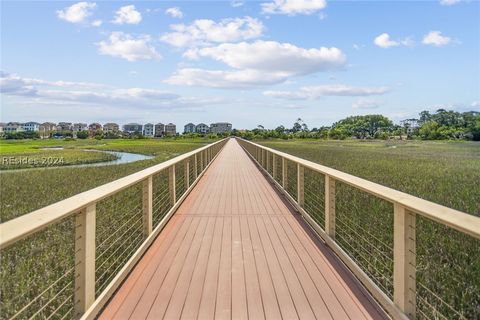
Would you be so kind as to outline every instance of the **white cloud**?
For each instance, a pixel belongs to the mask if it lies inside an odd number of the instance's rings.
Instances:
[[[170,28],[173,32],[167,33],[161,36],[161,40],[171,45],[178,47],[189,47],[203,45],[208,45],[212,43],[233,42],[250,39],[257,38],[261,36],[264,30],[264,25],[258,19],[247,16],[243,18],[223,19],[218,22],[206,19],[195,20],[190,25],[180,24],[171,25]]]
[[[441,0],[439,1],[441,5],[446,6],[451,6],[456,4],[462,1],[460,0]]]
[[[309,15],[314,13],[325,8],[327,4],[326,0],[276,0],[266,3],[261,4],[262,8],[262,12],[268,14],[279,14],[292,15],[302,14]]]
[[[352,104],[352,108],[357,109],[375,109],[380,107],[383,103],[382,101],[367,99],[359,99],[354,103]]]
[[[2,95],[14,96],[22,98],[24,102],[35,104],[43,104],[65,106],[77,105],[89,107],[94,106],[119,107],[152,108],[163,108],[167,109],[176,108],[188,108],[209,105],[222,102],[221,98],[201,98],[184,96],[163,90],[142,88],[137,87],[124,89],[114,88],[105,85],[79,82],[57,81],[51,81],[39,79],[23,78],[16,75],[12,75],[2,72],[0,79]]]
[[[410,47],[414,45],[414,41],[411,37],[407,37],[401,40],[393,40],[391,39],[389,34],[387,33],[382,33],[374,39],[374,44],[382,48],[388,48],[398,46],[406,46]]]
[[[390,39],[390,35],[387,33],[382,33],[381,35],[377,36],[374,40],[374,44],[378,46],[383,48],[387,48],[400,45],[400,43],[396,41],[394,41]]]
[[[125,59],[129,61],[160,59],[161,55],[157,52],[155,48],[149,45],[151,39],[149,36],[143,35],[136,38],[128,34],[121,32],[114,32],[110,34],[108,41],[102,41],[97,44],[99,53],[103,55],[108,55]]]
[[[103,21],[101,20],[95,20],[92,22],[92,26],[96,27],[100,27],[103,23]]]
[[[281,43],[273,41],[259,41],[251,43],[225,43],[218,46],[196,49],[191,49],[185,52],[184,56],[190,59],[198,59],[202,57],[210,58],[224,63],[235,70],[209,70],[193,68],[187,68],[181,69],[165,81],[171,84],[178,84],[204,86],[218,88],[247,88],[284,82],[290,77],[343,68],[347,59],[342,51],[335,47],[329,48],[324,47],[307,49],[298,47],[288,43]]]
[[[474,101],[473,103],[472,101],[471,107],[476,108],[480,108],[480,101]]]
[[[116,11],[116,15],[115,18],[112,22],[112,23],[117,24],[137,24],[141,22],[142,18],[142,16],[140,12],[136,10],[134,5],[128,5],[126,6],[121,7]]]
[[[92,15],[92,11],[97,7],[96,3],[90,2],[79,2],[69,7],[64,8],[63,10],[59,10],[56,12],[58,18],[72,23],[81,23],[85,21],[88,17]]]
[[[339,85],[328,85],[308,86],[302,87],[297,91],[264,91],[263,93],[265,96],[282,99],[291,100],[313,100],[318,99],[324,96],[364,96],[379,95],[387,93],[390,90],[386,87],[356,87],[344,85]]]
[[[99,88],[104,87],[104,85],[96,83],[79,82],[61,81],[49,81],[41,79],[31,78],[24,78],[19,76],[15,74],[11,74],[1,71],[0,72],[0,88],[2,93],[7,93],[13,95],[25,95],[29,96],[36,95],[38,87],[43,87],[70,88]]]
[[[430,32],[424,36],[423,40],[423,44],[436,46],[438,47],[446,45],[450,43],[451,42],[451,38],[442,35],[440,31],[432,31]]]
[[[231,2],[230,0],[230,5],[235,8],[240,7],[244,5],[244,2],[239,0],[232,0]]]
[[[193,68],[182,68],[164,81],[169,84],[180,85],[199,86],[215,88],[250,88],[258,86],[280,83],[286,80],[287,78],[286,74],[277,73],[264,73],[257,70],[209,70]]]
[[[263,41],[259,40],[252,43],[243,42],[234,44],[230,43],[226,43],[215,47],[210,47],[198,49],[190,49],[184,55],[189,58],[207,57],[222,62],[235,69],[250,69],[268,72],[282,73],[288,76],[306,74],[322,71],[341,68],[345,65],[346,57],[340,49],[333,47],[329,48],[325,47],[305,49],[288,43],[281,43],[273,41]]]
[[[183,18],[183,12],[179,9],[181,8],[176,7],[172,7],[167,9],[166,9],[165,13],[173,18],[179,18],[179,19]]]

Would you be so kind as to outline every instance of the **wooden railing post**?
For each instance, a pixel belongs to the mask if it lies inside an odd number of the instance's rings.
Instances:
[[[283,156],[282,158],[282,186],[284,190],[286,190],[288,183],[288,170],[287,161]]]
[[[190,173],[189,159],[186,159],[184,162],[184,178],[186,189],[188,189],[190,185],[190,181],[189,177]]]
[[[195,154],[194,157],[194,174],[195,180],[197,179],[198,175],[198,167],[197,163],[198,159],[197,158],[197,154]]]
[[[303,207],[304,205],[304,167],[298,163],[297,164],[297,202],[300,207]]]
[[[266,150],[266,169],[268,174],[270,171],[270,167],[269,156],[269,152],[270,151]]]
[[[325,232],[333,239],[335,239],[335,215],[336,217],[335,210],[335,180],[331,177],[329,175],[325,175]]]
[[[92,204],[83,209],[80,213],[76,215],[75,246],[75,279],[74,302],[75,318],[80,318],[95,301],[95,254],[96,244],[95,240],[96,224],[96,204]]]
[[[172,206],[176,203],[176,185],[175,168],[175,164],[169,167],[169,186],[170,202]]]
[[[143,218],[144,232],[147,237],[152,233],[153,228],[152,215],[153,190],[153,177],[149,176],[148,178],[143,181]]]
[[[277,156],[274,154],[272,154],[272,175],[274,179],[276,179],[277,173]]]
[[[203,169],[203,151],[201,151],[199,152],[200,156],[200,170],[202,173]]]
[[[416,215],[398,203],[394,203],[394,293],[394,303],[408,316],[413,319],[416,314],[416,234],[415,230],[416,226]]]
[[[259,149],[261,150],[261,159],[260,163],[262,168],[263,168],[265,167],[264,162],[264,150],[263,148]]]

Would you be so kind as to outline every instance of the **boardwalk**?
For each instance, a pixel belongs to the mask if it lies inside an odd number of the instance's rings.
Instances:
[[[285,203],[235,140],[231,139],[181,206],[100,315],[100,319],[318,319],[385,319],[385,315],[371,300],[365,291],[332,253],[310,230],[298,215]]]

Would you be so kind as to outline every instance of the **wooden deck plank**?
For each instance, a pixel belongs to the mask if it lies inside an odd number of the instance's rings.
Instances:
[[[286,278],[280,265],[280,261],[278,259],[264,225],[262,216],[255,216],[255,222],[259,235],[260,240],[265,253],[265,257],[271,274],[272,280],[282,316],[285,319],[298,319],[298,316],[294,302],[287,283]]]
[[[232,268],[232,244],[231,246],[232,238],[231,230],[232,220],[230,216],[224,219],[224,227],[222,239],[222,244],[218,280],[217,298],[216,302],[215,319],[231,319],[232,299],[231,297],[232,293],[232,278],[231,274]]]
[[[197,291],[193,290],[188,294],[187,298],[182,316],[183,319],[210,319],[214,318],[219,274],[220,258],[224,225],[224,221],[223,217],[217,217],[216,224],[210,252],[202,291],[198,293]]]
[[[215,226],[215,218],[211,217],[208,219],[205,233],[199,242],[200,242],[198,252],[193,252],[190,256],[190,260],[187,259],[183,265],[182,271],[177,281],[175,289],[172,295],[167,309],[165,315],[165,319],[179,319],[184,307],[186,298],[189,293],[193,294],[202,291],[206,266],[208,262],[208,254],[210,250],[211,243]],[[198,300],[196,305],[198,306]]]
[[[373,303],[359,283],[290,206],[277,192],[235,140],[230,140],[208,169],[111,300],[99,318],[104,319],[320,319],[386,319],[385,314]]]
[[[169,250],[172,254],[169,260],[162,261],[162,263],[156,267],[155,273],[146,287],[144,288],[142,296],[135,307],[130,317],[133,319],[146,319],[152,307],[158,292],[163,286],[165,278],[171,265],[183,255],[185,255],[189,245],[194,235],[199,223],[199,219],[191,219],[191,223],[184,237],[174,242],[173,250]]]
[[[267,264],[265,252],[261,243],[256,224],[253,215],[247,218],[254,255],[259,277],[259,282],[265,314],[265,318],[274,320],[282,318],[276,294],[273,283],[272,276]]]
[[[169,248],[169,243],[157,241],[152,245],[152,249],[158,246],[158,253],[155,255],[155,259],[141,270],[139,265],[135,269],[135,273],[134,271],[121,288],[125,288],[119,291],[114,297],[108,308],[105,310],[104,314],[114,310],[116,305],[116,299],[126,294],[125,300],[118,303],[118,308],[115,312],[113,318],[117,318],[128,319],[134,311],[139,302],[144,296],[146,292],[145,288],[152,284],[152,279],[155,277],[153,284],[162,276],[155,271],[163,264],[168,265],[172,261],[175,256],[180,243],[179,239],[183,239],[186,235],[191,225],[192,221],[188,219],[183,219],[184,221],[181,228],[175,236],[175,243],[171,242],[172,244]],[[128,280],[139,274],[138,280],[131,285],[129,285]]]
[[[192,265],[196,259],[202,238],[206,229],[208,217],[197,217],[200,221],[198,226],[194,233],[194,237],[190,237],[191,241],[184,241],[174,261],[169,267],[169,269],[164,281],[154,300],[148,313],[147,319],[163,319],[179,279],[184,280],[188,275],[192,268]]]
[[[245,218],[239,220],[243,255],[243,261],[245,272],[246,294],[248,305],[248,319],[264,319],[264,314],[262,296],[260,290],[259,279],[251,241],[250,232],[247,219]]]
[[[231,251],[232,259],[232,266],[231,270],[232,284],[232,319],[248,319],[248,315],[245,276],[244,266],[243,261],[244,261],[241,236],[240,231],[240,217],[232,217],[232,253]]]

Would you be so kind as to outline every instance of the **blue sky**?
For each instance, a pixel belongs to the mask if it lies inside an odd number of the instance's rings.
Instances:
[[[480,2],[451,0],[432,1],[380,1],[267,0],[263,1],[233,1],[121,2],[117,1],[47,2],[1,1],[1,51],[2,121],[10,121],[131,122],[175,122],[179,127],[187,123],[228,121],[238,128],[251,128],[260,124],[271,128],[281,124],[289,126],[300,116],[311,128],[326,125],[350,115],[380,113],[397,121],[414,116],[424,109],[434,110],[441,107],[461,111],[480,109]]]

